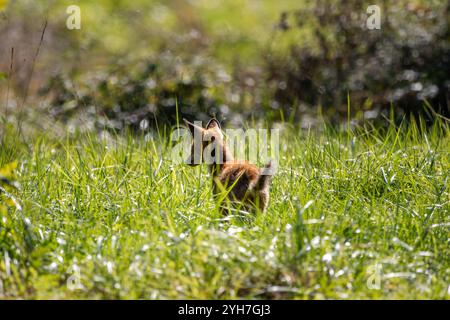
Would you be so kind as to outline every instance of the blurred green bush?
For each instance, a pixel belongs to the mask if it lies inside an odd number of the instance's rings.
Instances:
[[[337,123],[347,118],[347,95],[351,101],[352,117],[359,119],[375,119],[392,105],[397,116],[406,113],[421,114],[426,100],[439,113],[449,117],[449,3],[443,0],[430,2],[419,0],[381,1],[381,30],[368,30],[366,26],[368,1],[349,0],[289,1],[280,2],[231,0],[226,2],[140,0],[132,3],[124,1],[79,1],[83,16],[81,31],[70,31],[65,28],[65,6],[73,3],[65,1],[11,3],[6,11],[6,20],[0,23],[0,34],[6,46],[0,49],[0,73],[8,75],[10,46],[16,46],[16,64],[12,80],[12,88],[23,94],[31,68],[32,58],[43,20],[47,17],[49,22],[30,92],[38,92],[49,100],[51,116],[67,121],[85,114],[96,127],[145,129],[163,123],[174,124],[177,108],[179,117],[203,120],[212,115],[237,123],[250,119],[289,119],[298,122],[321,115]]]
[[[366,10],[374,1],[348,0],[343,1],[321,0],[307,8],[283,13],[280,20],[280,31],[287,33],[300,30],[308,30],[312,36],[312,44],[299,42],[291,44],[287,55],[270,55],[266,60],[266,67],[268,74],[268,81],[275,84],[275,99],[287,107],[299,102],[311,106],[321,105],[330,114],[347,113],[347,94],[351,96],[352,108],[371,110],[375,108],[379,110],[386,109],[392,104],[398,113],[403,112],[417,114],[422,113],[425,99],[439,112],[449,116],[450,63],[449,1],[424,2],[420,1],[382,1],[378,3],[381,8],[381,29],[369,30],[366,25],[368,15]]]

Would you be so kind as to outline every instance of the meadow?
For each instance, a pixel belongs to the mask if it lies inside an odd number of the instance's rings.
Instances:
[[[40,132],[23,138],[11,124],[4,127],[0,151],[0,174],[21,184],[17,189],[3,185],[3,200],[14,197],[0,212],[0,298],[141,299],[230,299],[234,298],[257,299],[269,298],[322,299],[448,299],[450,278],[449,249],[449,210],[450,140],[448,123],[438,118],[431,127],[426,128],[423,122],[411,120],[379,129],[367,124],[356,126],[331,126],[324,124],[314,129],[302,130],[288,122],[281,124],[279,169],[273,179],[270,204],[266,213],[221,215],[211,195],[211,179],[204,165],[193,168],[170,162],[170,127],[162,128],[152,136],[68,132],[59,138],[49,132]],[[14,175],[6,169],[6,164],[15,162],[17,166]]]
[[[79,27],[69,28],[71,0],[15,1],[0,0],[0,299],[450,299],[450,188],[449,76],[450,38],[448,25],[449,1],[400,0],[396,1],[342,0],[224,0],[113,0],[77,0]],[[212,195],[212,177],[205,166],[191,167],[172,161],[172,134],[182,118],[205,121],[214,116],[228,129],[280,129],[279,166],[272,182],[267,212],[222,214]],[[380,28],[368,29],[367,21],[378,18]],[[374,16],[367,6],[378,5],[380,14]]]

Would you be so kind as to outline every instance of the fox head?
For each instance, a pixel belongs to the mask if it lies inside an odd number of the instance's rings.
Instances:
[[[202,127],[183,119],[190,131],[193,139],[192,138],[191,150],[189,155],[185,162],[187,164],[193,166],[199,165],[201,163],[205,163],[211,165],[219,165],[228,160],[227,158],[224,141],[224,136],[222,132],[220,123],[217,119],[213,118],[208,121],[205,128]]]

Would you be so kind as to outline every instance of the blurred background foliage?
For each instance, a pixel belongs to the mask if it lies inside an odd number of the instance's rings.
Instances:
[[[174,124],[177,110],[181,116],[203,120],[212,115],[237,125],[249,119],[290,120],[308,127],[320,116],[337,123],[347,118],[348,96],[351,102],[352,118],[357,120],[378,119],[392,107],[398,117],[406,113],[416,115],[426,112],[425,102],[443,116],[449,116],[449,2],[444,0],[424,1],[357,1],[321,0],[317,1],[201,0],[158,0],[40,1],[26,0],[0,2],[0,94],[8,99],[0,106],[4,115],[12,117],[17,109],[70,123],[77,127],[121,129],[125,127],[146,130],[158,124]],[[73,4],[81,7],[81,30],[67,30],[66,25],[66,7]],[[367,7],[372,4],[381,6],[381,30],[367,30]],[[48,23],[38,57],[34,60],[45,21]]]

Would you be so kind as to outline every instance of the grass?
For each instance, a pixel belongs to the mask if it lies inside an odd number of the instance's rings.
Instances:
[[[413,122],[378,130],[370,126],[338,129],[326,127],[320,130],[300,131],[286,124],[281,137],[279,170],[273,180],[270,205],[266,214],[221,217],[211,195],[211,182],[206,168],[175,165],[169,161],[171,146],[161,134],[153,139],[129,135],[107,137],[73,133],[59,139],[44,133],[28,136],[26,143],[20,143],[13,131],[7,131],[0,139],[0,167],[14,160],[19,162],[17,173],[21,188],[13,193],[22,207],[21,211],[10,207],[0,218],[0,298],[90,298],[151,299],[155,298],[220,299],[238,298],[369,299],[448,299],[450,278],[449,249],[449,207],[450,143],[448,125],[438,121],[428,130]]]

